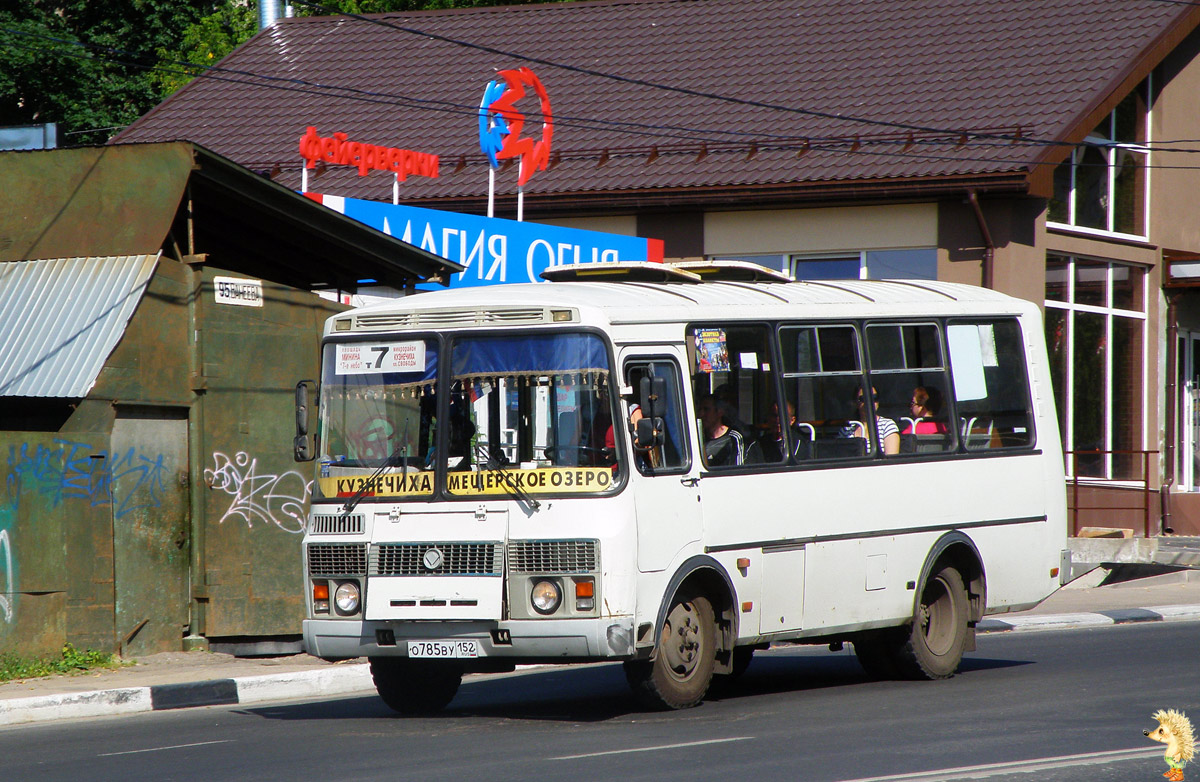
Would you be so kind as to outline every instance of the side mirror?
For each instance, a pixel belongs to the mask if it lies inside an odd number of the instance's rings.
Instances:
[[[662,417],[643,417],[637,421],[634,446],[636,450],[645,451],[663,445],[665,441],[664,430],[664,423]]]
[[[639,386],[639,403],[645,417],[652,419],[661,419],[666,413],[666,379],[661,377],[645,376],[640,379]]]
[[[309,433],[309,416],[310,412],[309,391],[309,384],[315,389],[316,385],[315,381],[309,380],[301,380],[295,388],[295,411],[296,433],[294,440],[294,460],[298,462],[312,461],[315,457],[313,440]]]

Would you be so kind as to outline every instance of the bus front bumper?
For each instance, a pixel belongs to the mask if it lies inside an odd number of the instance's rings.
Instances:
[[[307,653],[322,659],[341,659],[382,656],[409,656],[409,641],[449,641],[474,640],[479,658],[498,658],[516,663],[551,660],[561,662],[632,658],[635,654],[633,616],[611,616],[594,619],[429,622],[326,619],[308,619],[303,622],[304,647]]]

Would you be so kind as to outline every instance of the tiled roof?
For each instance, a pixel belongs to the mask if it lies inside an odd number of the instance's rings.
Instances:
[[[548,197],[653,204],[700,192],[786,198],[824,187],[828,191],[969,179],[1020,185],[1047,148],[1028,141],[1065,139],[1132,78],[1141,78],[1200,18],[1196,5],[1140,0],[603,0],[433,12],[283,19],[220,62],[229,71],[198,78],[119,135],[122,142],[187,138],[257,171],[278,168],[277,182],[300,187],[298,141],[310,124],[324,137],[343,131],[350,140],[439,154],[440,178],[411,177],[400,186],[404,202],[481,203],[487,192],[487,166],[478,141],[477,107],[494,70],[529,66],[542,79],[553,105],[555,165],[534,175],[524,189],[532,204]],[[309,183],[312,190],[383,201],[391,197],[390,175],[332,167]],[[516,192],[516,167],[496,173],[498,194]],[[1020,132],[1021,142],[993,138]],[[531,115],[526,134],[541,123]]]

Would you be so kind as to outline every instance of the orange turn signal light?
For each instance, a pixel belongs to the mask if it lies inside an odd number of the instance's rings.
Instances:
[[[328,584],[324,583],[313,585],[313,600],[329,600],[329,589]]]
[[[575,581],[575,594],[577,598],[589,598],[594,596],[594,583],[590,580],[584,580],[580,581]]]

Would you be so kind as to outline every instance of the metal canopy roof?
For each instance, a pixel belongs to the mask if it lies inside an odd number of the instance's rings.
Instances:
[[[307,198],[202,147],[185,141],[54,150],[0,153],[0,253],[0,262],[109,255],[155,254],[162,250],[189,253],[188,233],[192,233],[195,253],[206,255],[213,266],[303,289],[328,287],[354,291],[362,279],[397,288],[462,270],[460,266],[328,209]]]
[[[0,263],[0,396],[83,398],[90,391],[101,369],[123,333],[146,288],[158,259],[158,254],[58,259]]]

